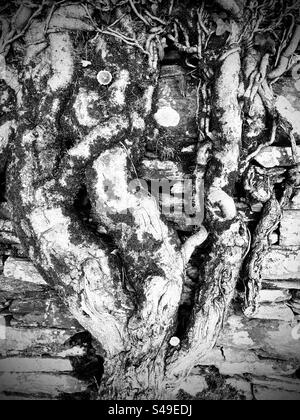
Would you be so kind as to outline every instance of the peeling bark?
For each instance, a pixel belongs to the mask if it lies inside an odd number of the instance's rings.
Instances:
[[[19,80],[18,67],[8,65],[4,80],[6,94],[0,104],[7,108],[9,89],[15,92],[14,111],[8,110],[0,125],[1,169],[5,168],[9,151],[7,178],[7,194],[13,209],[13,223],[20,242],[43,278],[61,295],[73,315],[101,344],[105,352],[104,373],[100,389],[101,398],[174,398],[190,370],[207,356],[216,343],[228,313],[250,243],[249,230],[236,205],[241,174],[256,155],[256,164],[262,157],[255,154],[263,144],[269,117],[273,116],[272,145],[276,138],[277,120],[282,123],[287,134],[297,133],[298,126],[295,116],[290,116],[283,98],[275,100],[266,79],[271,52],[244,47],[245,28],[242,19],[245,1],[215,0],[211,10],[225,10],[230,20],[224,39],[216,33],[215,24],[207,19],[203,10],[193,10],[186,28],[177,18],[183,11],[182,5],[162,10],[171,25],[145,11],[146,17],[134,6],[122,16],[122,5],[116,6],[115,21],[106,25],[98,19],[91,4],[53,4],[43,16],[43,5],[31,14],[27,7],[21,8],[11,34],[2,34],[3,55],[9,57],[11,47],[21,56],[18,40],[24,36],[26,48],[23,55],[22,85]],[[174,194],[180,205],[180,182],[189,177],[196,181],[195,200],[201,201],[199,184],[204,176],[205,186],[205,221],[188,227],[187,216],[182,223],[163,214],[159,200],[148,192],[150,181],[162,178],[175,180]],[[247,316],[253,316],[261,303],[260,290],[263,280],[255,265],[269,250],[269,237],[281,216],[275,194],[265,208],[255,234],[247,261]],[[186,286],[193,280],[189,319],[182,332],[178,325]],[[36,304],[25,299],[14,303],[11,310],[16,313]],[[185,66],[168,62],[168,53],[173,47]],[[273,187],[281,176],[285,179],[285,170],[266,174]],[[262,205],[270,195],[248,190]],[[282,303],[280,316],[286,319],[293,312]],[[270,313],[270,306],[264,302],[260,314]],[[31,322],[23,313],[18,322]],[[198,45],[191,46],[191,39],[198,39]],[[259,173],[255,166],[251,173]]]

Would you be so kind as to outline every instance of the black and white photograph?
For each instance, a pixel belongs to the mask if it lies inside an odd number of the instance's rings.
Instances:
[[[300,0],[0,0],[0,400],[66,400],[97,401],[107,417],[149,418],[177,416],[192,417],[204,401],[300,400]]]

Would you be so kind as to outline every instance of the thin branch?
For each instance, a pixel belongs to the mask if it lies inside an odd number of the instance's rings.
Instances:
[[[130,5],[132,9],[136,15],[138,17],[143,21],[146,26],[150,26],[149,22],[139,13],[134,4],[133,0],[129,0]]]
[[[32,22],[35,18],[36,17],[40,14],[43,9],[45,4],[45,0],[43,0],[42,4],[39,6],[38,10],[35,11],[28,21],[24,28],[20,33],[13,37],[5,41],[0,50],[0,54],[4,53],[6,55],[8,51],[6,53],[5,51],[6,47],[20,38],[25,34]]]

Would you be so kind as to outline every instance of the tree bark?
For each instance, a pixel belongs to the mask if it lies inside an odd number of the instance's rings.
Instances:
[[[106,12],[83,2],[75,5],[64,2],[44,9],[44,4],[31,11],[27,8],[18,11],[8,34],[2,29],[0,52],[8,63],[3,78],[5,117],[0,120],[1,152],[0,166],[3,170],[7,163],[7,194],[13,210],[13,224],[22,245],[47,283],[58,291],[73,315],[101,344],[105,353],[104,371],[100,392],[101,398],[158,398],[175,397],[180,383],[195,365],[201,361],[215,345],[230,307],[251,241],[248,226],[236,206],[242,174],[246,178],[245,185],[249,184],[245,170],[261,148],[269,115],[273,117],[273,129],[278,118],[291,138],[290,122],[279,102],[275,103],[266,78],[271,52],[255,50],[252,46],[252,20],[246,21],[248,10],[244,1],[216,1],[206,9],[190,4],[181,22],[184,6],[179,4],[173,9],[159,4],[152,14],[144,4],[113,5],[111,12],[115,20],[105,24]],[[204,180],[205,220],[183,232],[162,213],[159,202],[148,190],[150,179],[140,179],[146,152],[160,163],[166,174],[167,160],[172,163],[174,179],[181,158],[183,177],[195,181],[195,201],[201,202],[200,181]],[[247,305],[251,307],[246,313],[252,315],[258,307],[258,293],[262,283],[261,266],[256,274],[251,271],[254,259],[268,249],[269,217],[276,209],[276,222],[280,212],[275,201],[270,201],[271,212],[264,212],[253,239],[247,267]],[[199,276],[196,280],[187,325],[180,332],[179,321],[182,295],[187,282],[187,268],[192,256],[198,260]],[[226,12],[223,39],[212,17],[221,9]],[[196,138],[198,154],[188,161],[186,149],[194,151]],[[15,64],[12,51],[22,57],[22,70]],[[178,104],[189,103],[192,93],[196,96],[182,112]],[[276,140],[276,133],[272,130],[270,144]],[[249,125],[245,128],[244,115],[248,116]],[[190,113],[196,106],[196,115],[192,119]],[[251,40],[251,49],[243,46]],[[172,54],[178,58],[174,65]]]

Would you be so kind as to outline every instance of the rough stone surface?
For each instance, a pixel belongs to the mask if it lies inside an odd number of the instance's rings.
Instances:
[[[266,280],[276,280],[280,279],[285,280],[300,279],[300,248],[296,248],[293,250],[289,249],[285,249],[277,247],[273,247],[263,260],[262,269],[262,278]]]
[[[10,298],[17,297],[21,297],[19,296],[27,293],[31,293],[42,292],[49,289],[46,284],[41,284],[25,281],[21,281],[21,280],[3,276],[0,276],[0,296],[6,296]]]
[[[5,339],[0,340],[0,354],[2,357],[14,355],[24,352],[32,351],[32,353],[40,355],[41,351],[45,354],[49,354],[53,355],[64,350],[64,345],[72,336],[75,332],[59,329],[20,328],[14,328],[8,326],[5,330]]]
[[[57,375],[45,373],[22,373],[6,372],[4,373],[0,373],[0,392],[4,392],[37,395],[50,395],[54,397],[58,397],[62,394],[82,393],[87,391],[87,384],[71,376],[65,375]]]
[[[58,372],[56,373],[65,372],[72,372],[73,368],[70,361],[68,359],[50,358],[6,358],[4,359],[0,359],[0,372],[37,372]]]
[[[287,305],[283,304],[264,304],[259,306],[259,308],[257,312],[253,317],[253,318],[271,320],[280,320],[288,322],[290,322],[294,320],[294,315],[292,311]]]
[[[15,326],[40,326],[50,328],[77,329],[79,331],[80,327],[77,321],[76,322],[65,306],[54,292],[47,292],[46,293],[38,294],[30,298],[15,299],[12,303],[9,308],[10,313],[13,315],[10,325]]]
[[[290,300],[292,296],[290,292],[287,290],[278,290],[262,289],[259,294],[259,297],[260,303],[274,303],[286,301]]]
[[[16,279],[39,284],[46,284],[43,278],[34,266],[32,262],[23,259],[19,259],[11,257],[9,257],[6,261],[4,265],[4,269],[3,274],[7,277],[12,277]]]
[[[219,347],[228,347],[241,350],[250,349],[255,350],[256,354],[266,356],[267,354],[269,358],[277,358],[288,361],[289,359],[300,361],[300,340],[293,339],[293,329],[296,324],[289,322],[273,320],[248,319],[242,316],[233,315],[228,318],[218,342]]]
[[[266,377],[292,375],[297,368],[297,363],[293,363],[265,358],[262,359],[256,349],[250,347],[250,345],[248,350],[246,346],[239,348],[235,347],[231,347],[228,345],[218,348],[218,347],[213,350],[201,361],[201,365],[209,366],[212,365],[218,368],[220,374],[233,377],[239,375],[250,374],[259,377]]]
[[[253,397],[251,384],[250,382],[243,379],[237,378],[231,378],[226,380],[226,384],[232,387],[238,391],[240,393],[244,395],[246,401],[247,400],[253,400]]]
[[[180,384],[180,389],[189,394],[190,395],[195,397],[197,394],[202,392],[209,387],[206,380],[203,376],[191,374],[184,382]]]
[[[259,386],[254,386],[253,388],[253,392],[256,400],[260,400],[263,401],[267,400],[270,401],[295,401],[300,400],[300,393],[282,389],[277,389]]]
[[[300,210],[284,210],[282,220],[281,218],[280,233],[280,245],[284,247],[287,246],[300,246]],[[300,272],[299,275],[300,277]]]
[[[278,289],[285,289],[296,290],[300,290],[300,280],[264,280],[262,283],[264,288],[265,287],[268,288],[268,287]]]

